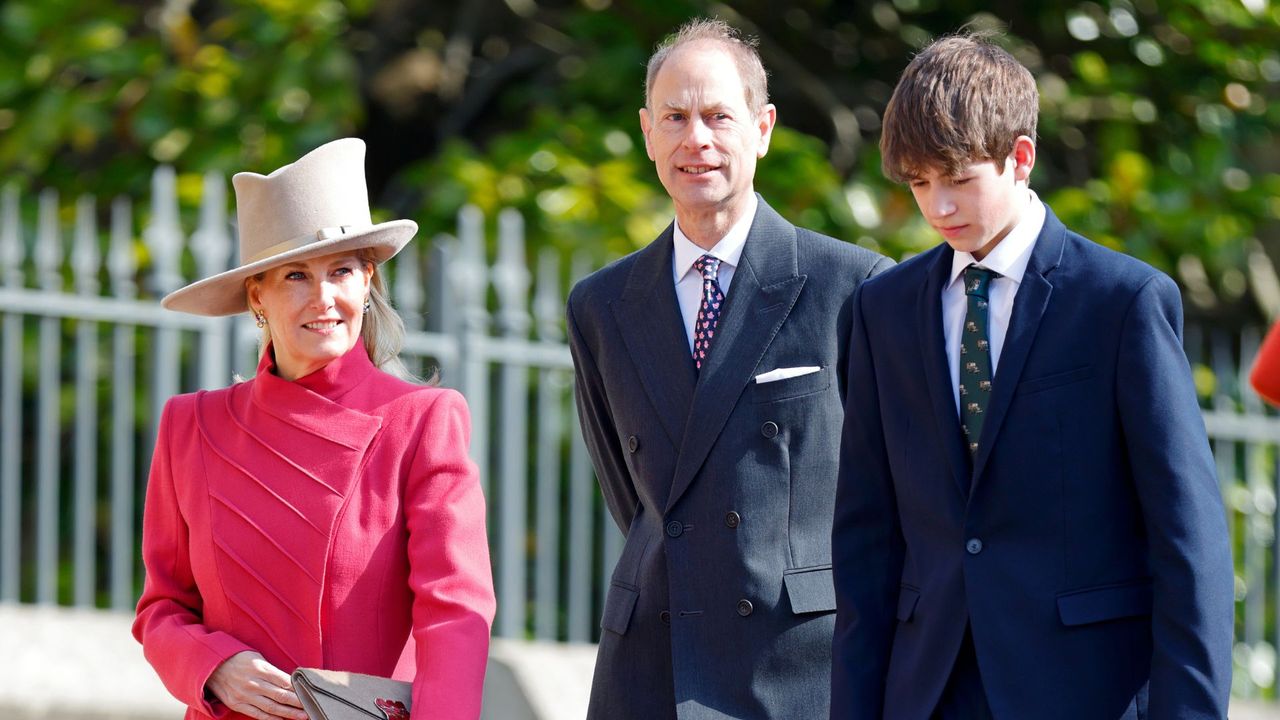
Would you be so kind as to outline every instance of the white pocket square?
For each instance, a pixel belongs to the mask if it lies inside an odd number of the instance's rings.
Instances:
[[[797,367],[778,368],[755,376],[755,382],[758,384],[763,384],[801,376],[818,372],[822,368],[817,366],[803,366]]]

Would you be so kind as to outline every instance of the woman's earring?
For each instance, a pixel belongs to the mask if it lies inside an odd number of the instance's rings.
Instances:
[[[266,316],[260,311],[255,311],[254,315],[257,327],[261,329],[266,327],[267,323]]]
[[[366,297],[363,306],[363,313],[367,314],[370,310],[371,306],[371,301],[369,297]]]

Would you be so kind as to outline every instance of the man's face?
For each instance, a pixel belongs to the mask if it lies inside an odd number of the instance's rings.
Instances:
[[[662,64],[650,91],[650,107],[640,110],[640,121],[649,158],[655,162],[660,180],[675,203],[678,214],[728,210],[751,195],[757,158],[765,156],[777,111],[769,104],[758,113],[752,113],[747,106],[743,84],[730,52],[713,43],[700,43],[678,49]]]
[[[981,161],[969,164],[955,175],[948,175],[935,168],[914,177],[909,184],[922,215],[955,251],[971,253],[979,261],[1006,236],[1018,222],[1027,203],[1026,181],[1034,163],[1034,147],[1028,138],[1019,138],[1013,152],[1003,162]]]

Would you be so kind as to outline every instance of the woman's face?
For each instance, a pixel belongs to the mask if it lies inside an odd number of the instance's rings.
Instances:
[[[354,347],[360,335],[363,317],[363,306],[369,294],[373,265],[353,253],[339,253],[283,264],[247,280],[246,285],[251,308],[265,316],[271,339],[278,375],[287,380],[294,380],[319,370]]]

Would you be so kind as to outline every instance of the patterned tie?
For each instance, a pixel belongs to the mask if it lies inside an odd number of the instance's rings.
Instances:
[[[721,260],[709,254],[703,254],[692,265],[703,274],[702,297],[694,328],[694,341],[692,355],[696,368],[700,370],[708,355],[724,300],[724,296],[716,279]]]
[[[959,391],[961,428],[971,454],[976,454],[984,420],[984,413],[989,403],[993,373],[988,330],[989,283],[1000,274],[991,270],[970,264],[964,271],[965,290],[968,304],[964,327],[961,337],[960,354]]]

